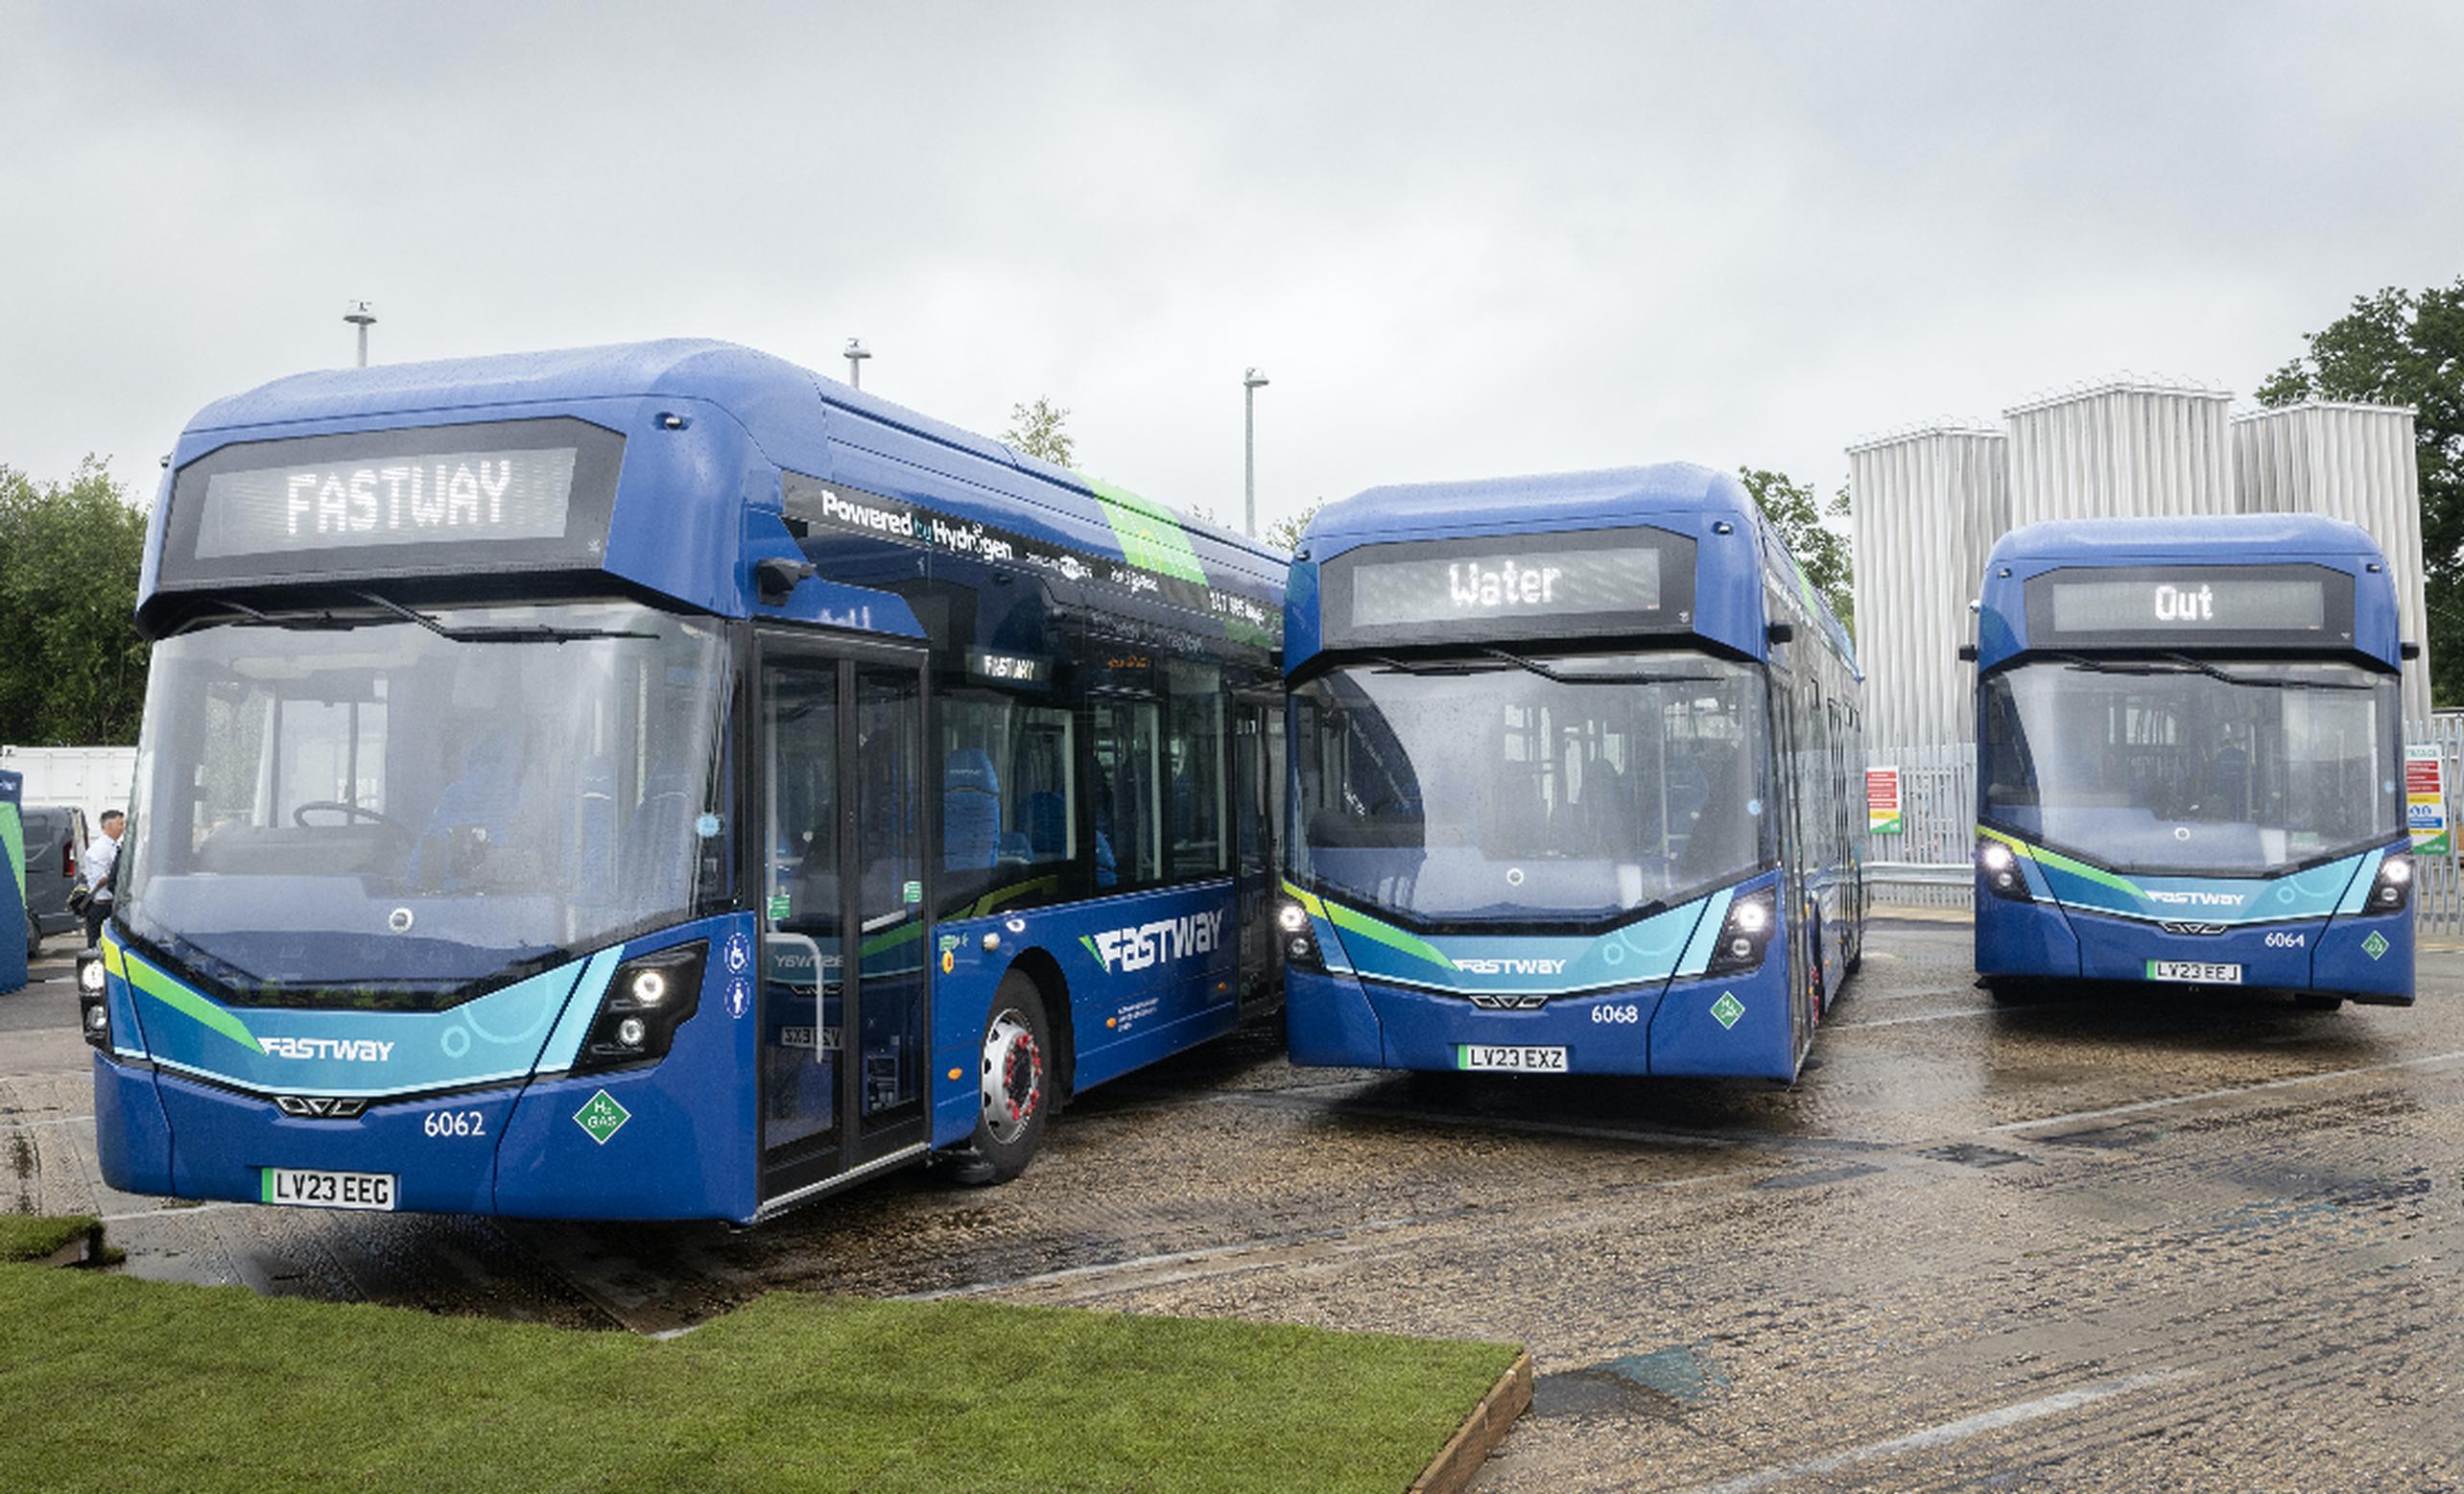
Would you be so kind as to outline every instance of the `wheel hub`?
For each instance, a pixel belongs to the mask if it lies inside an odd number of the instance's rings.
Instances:
[[[1014,1010],[1005,1010],[989,1025],[983,1044],[982,1074],[982,1106],[984,1125],[995,1141],[1005,1145],[1015,1140],[1042,1107],[1045,1063],[1032,1032]]]

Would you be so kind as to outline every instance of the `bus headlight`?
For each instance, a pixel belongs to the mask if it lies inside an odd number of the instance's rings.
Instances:
[[[571,1067],[575,1075],[655,1062],[669,1052],[675,1031],[696,1012],[708,949],[707,941],[697,941],[635,957],[620,966],[609,983],[596,1017]]]
[[[100,951],[85,951],[77,956],[76,982],[79,1001],[81,1031],[85,1041],[97,1050],[108,1052],[112,1046],[105,967]]]
[[[1318,971],[1324,968],[1322,954],[1315,938],[1311,915],[1298,901],[1285,900],[1277,907],[1276,919],[1283,954],[1288,965],[1309,971]]]
[[[2372,913],[2389,913],[2403,911],[2407,907],[2414,877],[2413,859],[2407,852],[2387,855],[2381,862],[2366,900],[2365,912]]]
[[[1776,889],[1765,888],[1732,898],[1705,972],[1705,979],[1749,972],[1762,964],[1777,922]]]
[[[1976,858],[1979,876],[1988,891],[1997,896],[2010,900],[2028,901],[2030,896],[2015,852],[2001,841],[1986,839],[1979,842]]]

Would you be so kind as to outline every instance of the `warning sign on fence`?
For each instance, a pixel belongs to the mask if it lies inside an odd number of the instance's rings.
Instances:
[[[1868,830],[1873,835],[1901,834],[1904,828],[1901,770],[1896,766],[1868,768],[1866,771],[1866,788],[1869,819]]]
[[[2437,744],[2411,744],[2405,747],[2405,783],[2407,826],[2415,854],[2447,855],[2453,849],[2444,791],[2443,757]]]

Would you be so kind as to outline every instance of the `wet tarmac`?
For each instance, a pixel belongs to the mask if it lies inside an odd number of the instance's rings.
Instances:
[[[918,1172],[885,1179],[760,1228],[584,1226],[174,1205],[103,1190],[94,1168],[90,1088],[63,961],[0,1008],[0,1210],[103,1213],[135,1274],[600,1328],[680,1330],[771,1289],[993,1298],[1525,1341],[1541,1369],[1534,1407],[1484,1469],[1481,1490],[2073,1487],[2464,1489],[2464,953],[2425,952],[2419,1008],[2297,1011],[2286,998],[2132,990],[2000,1008],[1972,986],[1964,923],[1892,919],[1876,925],[1868,957],[1797,1084],[1407,1077],[1289,1067],[1268,1033],[1245,1033],[1081,1098],[1026,1177],[1000,1189],[963,1190]]]

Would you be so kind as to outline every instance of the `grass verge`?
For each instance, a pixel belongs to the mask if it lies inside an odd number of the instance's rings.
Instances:
[[[91,1230],[98,1221],[92,1217],[57,1217],[0,1214],[0,1264],[42,1260]]]
[[[663,1341],[371,1307],[320,1304],[91,1273],[0,1267],[0,1428],[12,1489],[106,1490],[381,1487],[519,1491],[741,1488],[837,1490],[1403,1490],[1516,1356],[1514,1345],[1436,1341],[1295,1327],[950,1302],[902,1303],[775,1293],[681,1339]]]

